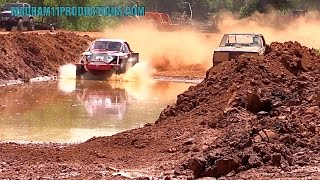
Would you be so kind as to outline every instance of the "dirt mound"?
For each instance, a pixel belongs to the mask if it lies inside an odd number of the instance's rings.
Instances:
[[[182,169],[189,169],[193,171],[195,177],[219,177],[224,176],[231,172],[238,172],[264,166],[275,166],[286,170],[295,165],[301,166],[318,164],[317,158],[320,147],[319,135],[320,115],[319,75],[320,57],[317,51],[302,46],[297,42],[275,43],[269,45],[266,56],[259,58],[241,56],[238,60],[228,62],[216,68],[209,69],[203,82],[179,95],[175,104],[166,108],[161,114],[156,124],[164,124],[174,120],[187,119],[193,120],[196,129],[199,122],[203,127],[221,132],[216,140],[207,144],[208,148],[185,162]]]
[[[0,58],[1,63],[0,66],[0,79],[5,79],[5,80],[21,78],[26,81],[33,77],[48,75],[56,75],[57,72],[60,65],[71,62],[75,62],[79,58],[79,54],[83,51],[92,39],[87,36],[80,36],[73,33],[68,33],[60,32],[56,34],[17,33],[4,34],[0,35],[0,51],[1,49]]]

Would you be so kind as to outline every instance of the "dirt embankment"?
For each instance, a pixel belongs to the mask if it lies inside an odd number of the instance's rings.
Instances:
[[[205,149],[195,157],[191,158],[183,165],[184,169],[191,169],[196,177],[219,177],[224,176],[231,172],[236,173],[265,166],[277,167],[287,172],[294,167],[313,166],[319,167],[318,153],[320,149],[319,132],[320,101],[319,90],[320,56],[316,51],[303,47],[297,42],[288,42],[283,44],[273,42],[268,49],[268,54],[258,59],[245,57],[241,57],[235,62],[229,62],[217,68],[211,68],[207,73],[205,80],[185,93],[179,95],[176,104],[169,107],[161,113],[158,124],[168,123],[173,120],[188,119],[190,123],[200,123],[202,127],[206,127],[219,132],[216,141],[208,143]],[[201,129],[198,125],[194,127]],[[207,138],[196,135],[202,138]]]
[[[288,42],[283,44],[279,43],[272,43],[268,50],[268,54],[261,58],[240,57],[236,62],[228,62],[218,67],[209,69],[204,80],[178,96],[176,104],[167,107],[161,114],[155,124],[117,134],[111,137],[93,138],[84,143],[62,148],[55,146],[0,144],[1,177],[11,177],[20,178],[44,176],[48,177],[111,178],[111,174],[118,169],[138,169],[155,176],[170,177],[186,178],[215,177],[227,176],[231,179],[250,178],[262,178],[307,177],[315,179],[319,176],[319,156],[320,144],[319,137],[320,113],[319,82],[320,56],[313,50],[303,47],[298,43]]]
[[[68,33],[60,32],[56,34],[17,33],[5,34],[0,34],[0,51],[1,49],[0,58],[0,79],[5,80],[22,79],[25,81],[38,76],[53,75],[57,75],[58,68],[62,65],[71,62],[76,62],[79,57],[79,55],[93,38],[86,36],[80,36],[73,33]]]

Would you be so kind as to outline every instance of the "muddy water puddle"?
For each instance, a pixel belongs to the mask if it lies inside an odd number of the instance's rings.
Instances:
[[[0,141],[11,142],[46,142],[69,143],[82,142],[94,136],[109,136],[119,132],[134,128],[141,127],[145,124],[154,122],[158,118],[160,113],[167,105],[175,102],[177,94],[181,93],[189,88],[189,86],[195,84],[163,81],[158,81],[146,83],[130,82],[113,82],[74,80],[73,79],[60,81],[35,83],[4,87],[0,87]]]

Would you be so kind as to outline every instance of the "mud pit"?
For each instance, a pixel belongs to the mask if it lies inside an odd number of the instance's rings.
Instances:
[[[126,171],[137,170],[138,176],[169,177],[188,178],[193,179],[207,176],[216,177],[227,176],[227,179],[254,178],[299,178],[308,177],[315,180],[319,175],[319,153],[320,148],[319,135],[319,77],[320,56],[313,50],[303,47],[298,43],[288,42],[283,44],[279,43],[272,43],[266,56],[260,59],[241,57],[235,62],[228,62],[216,68],[209,69],[204,80],[196,86],[191,86],[189,90],[177,96],[177,102],[163,110],[155,125],[148,124],[144,127],[117,134],[110,137],[93,138],[84,143],[66,146],[52,144],[46,145],[21,145],[12,143],[0,145],[1,178],[11,178],[44,177],[53,178],[62,177],[123,179],[123,176],[111,176],[119,170]]]
[[[163,109],[168,104],[174,102],[177,94],[183,92],[192,84],[161,81],[155,81],[147,85],[147,86],[137,82],[117,82],[95,81],[88,81],[69,79],[61,79],[57,82],[33,83],[13,86],[1,87],[0,90],[0,141],[25,143],[34,142],[76,143],[83,142],[95,136],[109,136],[131,129],[140,127],[147,123],[154,123]],[[140,118],[141,114],[144,118]]]

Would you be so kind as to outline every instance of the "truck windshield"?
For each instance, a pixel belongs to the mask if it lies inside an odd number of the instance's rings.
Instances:
[[[96,41],[93,45],[93,49],[104,49],[110,51],[121,51],[122,45],[122,43],[121,42],[105,41]]]
[[[219,46],[222,47],[257,47],[261,47],[261,42],[258,35],[249,35],[235,34],[230,34],[228,35],[224,35],[221,41]]]
[[[3,10],[11,10],[12,7],[23,7],[23,4],[17,3],[8,3],[10,4],[6,4],[3,6]]]

